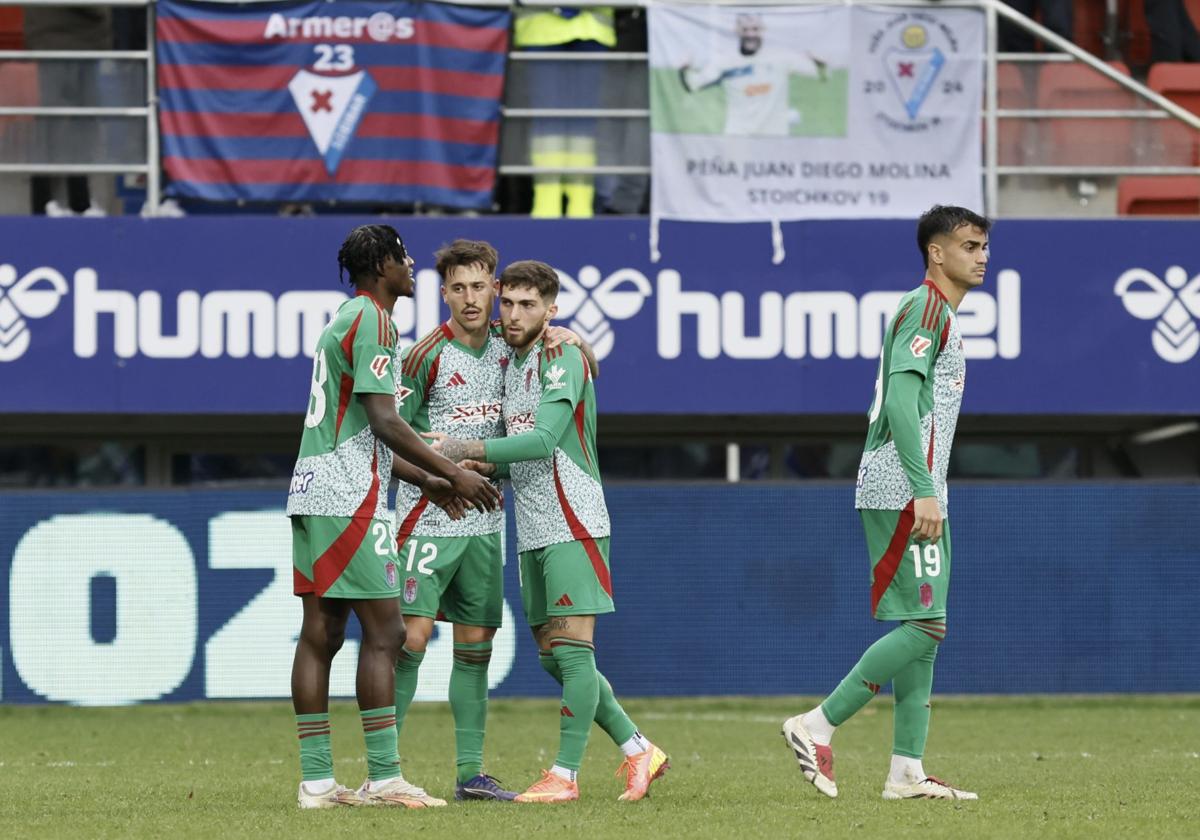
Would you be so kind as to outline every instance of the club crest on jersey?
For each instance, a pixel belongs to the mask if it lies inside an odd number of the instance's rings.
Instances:
[[[549,369],[544,375],[544,386],[546,391],[553,391],[562,389],[566,387],[566,383],[561,381],[566,373],[565,369],[556,364]]]
[[[929,339],[919,335],[914,337],[909,346],[910,351],[915,358],[923,358],[933,342]]]
[[[931,584],[926,583],[922,583],[919,589],[919,594],[921,606],[924,608],[931,608],[933,604],[933,596]]]
[[[375,375],[377,379],[382,379],[387,373],[388,365],[392,357],[385,354],[381,354],[375,356],[370,364],[370,368]]]
[[[405,582],[402,596],[405,603],[410,604],[414,603],[417,597],[418,581],[415,577],[408,577]]]
[[[388,588],[393,589],[397,586],[398,572],[395,562],[389,560],[385,566],[385,577]]]
[[[321,75],[302,68],[288,83],[288,89],[318,151],[322,155],[327,172],[331,177],[335,175],[347,147],[352,140],[366,110],[367,103],[378,89],[374,80],[363,69],[347,75]]]

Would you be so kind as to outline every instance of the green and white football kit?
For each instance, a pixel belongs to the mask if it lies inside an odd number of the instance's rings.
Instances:
[[[394,393],[392,363],[397,334],[391,318],[372,296],[362,292],[342,305],[320,335],[315,352],[309,404],[301,444],[290,487],[286,511],[292,521],[295,594],[314,593],[324,598],[378,599],[398,596],[399,570],[387,506],[387,488],[391,472],[391,451],[372,433],[365,408],[356,395]]]

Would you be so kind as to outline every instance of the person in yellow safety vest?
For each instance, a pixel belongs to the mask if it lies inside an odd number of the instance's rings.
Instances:
[[[514,25],[513,47],[524,50],[593,52],[612,49],[616,42],[613,8],[609,7],[557,8],[517,9]],[[529,80],[532,107],[543,108],[596,108],[600,101],[601,65],[596,61],[574,61],[533,61],[524,63]],[[548,168],[596,166],[596,119],[576,118],[536,118],[531,121],[530,164]],[[595,192],[594,176],[548,173],[534,176],[532,218],[554,218],[563,216],[563,199],[566,198],[566,216],[574,218],[592,217]]]

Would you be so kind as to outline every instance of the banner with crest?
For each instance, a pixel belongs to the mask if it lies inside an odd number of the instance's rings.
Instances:
[[[658,4],[649,13],[653,189],[652,214],[657,218],[699,221],[782,221],[817,218],[915,217],[934,203],[954,203],[982,210],[981,106],[984,78],[984,15],[975,9],[823,6],[788,7]]]
[[[244,5],[159,0],[157,30],[158,80],[163,158],[171,195],[215,201],[421,203],[468,209],[489,208],[494,187],[499,120],[511,16],[507,8],[479,8],[427,2],[269,2]]]

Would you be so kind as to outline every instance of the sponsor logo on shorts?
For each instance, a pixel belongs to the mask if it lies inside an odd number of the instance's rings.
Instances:
[[[403,595],[403,599],[405,603],[410,604],[414,603],[417,597],[418,581],[415,577],[410,577],[405,580]]]
[[[388,587],[393,589],[397,586],[398,574],[398,570],[396,564],[392,561],[389,560],[385,566],[385,577]]]
[[[931,585],[927,583],[923,583],[920,587],[919,592],[921,605],[925,608],[930,608],[933,604],[933,594]]]

